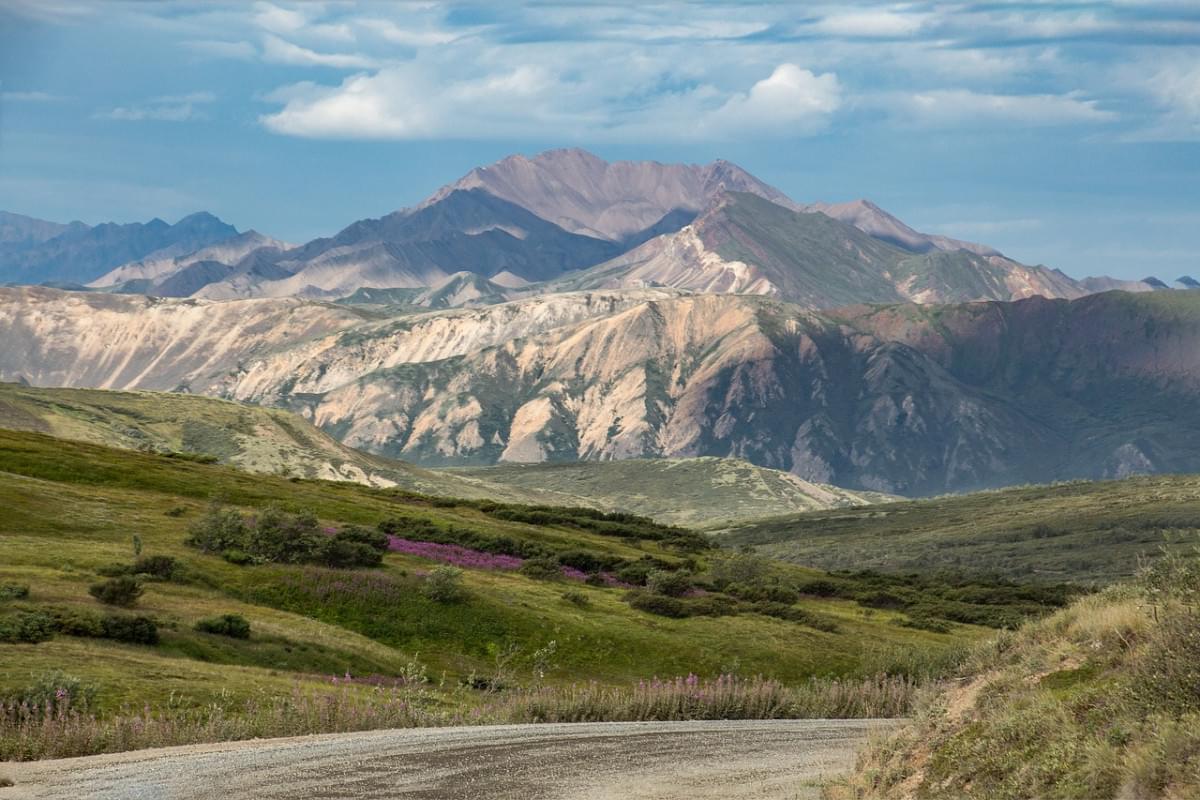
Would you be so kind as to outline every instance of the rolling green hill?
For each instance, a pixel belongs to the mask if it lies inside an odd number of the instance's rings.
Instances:
[[[875,569],[896,572],[946,570],[997,573],[1017,579],[1108,583],[1133,574],[1142,558],[1155,557],[1163,545],[1189,546],[1200,542],[1200,476],[1154,476],[1102,482],[1082,482],[1017,488],[780,517],[730,528],[719,537],[726,544],[754,546],[761,553],[790,562],[828,569]]]
[[[270,702],[294,692],[361,691],[420,683],[422,720],[461,720],[456,711],[503,699],[516,687],[586,680],[617,686],[657,675],[760,675],[794,685],[814,676],[928,675],[986,630],[976,624],[1005,625],[1060,604],[1067,595],[992,584],[985,597],[974,583],[890,583],[878,577],[834,576],[709,548],[704,537],[627,514],[424,497],[393,488],[253,474],[215,464],[58,439],[37,433],[0,432],[0,694],[0,705],[68,672],[97,691],[88,713],[115,715],[121,707],[150,706],[156,719]],[[335,566],[332,544],[374,530],[392,533],[378,567]],[[106,581],[139,583],[143,592],[130,610],[102,603],[92,596]],[[197,623],[226,614],[240,615],[251,625],[248,639],[198,631]],[[157,642],[134,644],[126,638],[139,615],[155,625]],[[0,714],[0,746],[18,748],[24,735]],[[882,586],[914,602],[901,607],[876,603]],[[92,738],[71,752],[122,746],[114,740]],[[229,534],[237,519],[237,545],[205,545]],[[438,572],[447,562],[464,568],[456,580]],[[362,680],[348,689],[329,677],[346,674]],[[245,736],[254,732],[216,733],[202,726],[196,736]],[[338,730],[311,719],[297,730]]]
[[[450,469],[444,472],[486,480],[490,483],[530,490],[540,489],[585,498],[602,508],[625,510],[675,524],[706,528],[790,512],[861,505],[892,499],[878,493],[846,490],[827,485],[811,483],[785,472],[760,467],[738,459],[699,457],[686,459],[632,459],[617,461],[516,465]]]
[[[474,498],[487,498],[518,502],[552,502],[564,499],[538,490],[502,487],[423,469],[401,461],[379,457],[346,447],[291,412],[188,394],[32,387],[0,382],[0,428],[38,432],[62,438],[122,448],[216,461],[256,473],[349,481],[378,486],[396,486],[416,492]],[[588,504],[581,498],[571,498],[577,504]]]
[[[420,493],[500,501],[583,506],[640,513],[667,523],[704,526],[746,520],[800,510],[860,504],[887,497],[868,492],[853,492],[800,480],[791,475],[732,459],[708,458],[541,465],[452,470],[424,469],[405,462],[369,454],[343,445],[291,412],[187,394],[31,387],[0,382],[0,427],[45,433],[58,437],[135,450],[207,458],[256,473],[350,481],[378,486],[395,486]]]

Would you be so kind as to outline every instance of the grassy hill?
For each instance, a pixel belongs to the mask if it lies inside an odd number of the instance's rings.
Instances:
[[[1112,481],[1035,486],[787,516],[729,528],[719,539],[734,546],[749,545],[764,554],[790,562],[828,569],[878,569],[892,572],[950,570],[996,573],[1017,579],[1108,583],[1134,574],[1140,558],[1155,556],[1163,545],[1190,545],[1200,541],[1200,476],[1154,476]]]
[[[292,412],[187,394],[31,387],[0,382],[0,428],[40,432],[63,438],[129,449],[211,459],[256,473],[351,481],[378,486],[394,486],[426,494],[514,502],[585,506],[638,513],[672,524],[703,525],[741,521],[793,511],[866,503],[887,496],[804,482],[788,474],[736,460],[711,458],[504,466],[453,470],[428,469],[347,447]]]
[[[1138,579],[1080,600],[1055,615],[981,644],[966,663],[961,677],[918,705],[913,723],[891,736],[879,739],[862,755],[854,778],[826,790],[828,800],[898,800],[910,798],[957,800],[1043,797],[1065,800],[1178,799],[1200,797],[1200,697],[1196,670],[1200,659],[1200,619],[1193,604],[1200,587],[1200,560],[1195,552],[1162,560]]]
[[[517,465],[448,469],[448,473],[483,479],[490,483],[528,490],[541,489],[588,499],[601,508],[627,510],[669,523],[704,528],[791,512],[861,505],[891,498],[874,492],[852,491],[805,481],[791,474],[762,467],[738,459],[701,457],[685,459],[632,459],[615,461]]]
[[[590,680],[617,687],[657,675],[759,675],[799,686],[814,676],[929,675],[986,630],[955,618],[1003,624],[1015,614],[1039,613],[1062,601],[1053,593],[1032,596],[1018,587],[995,587],[988,598],[972,597],[980,587],[945,584],[919,587],[930,608],[920,611],[874,603],[880,583],[870,578],[838,577],[708,549],[702,537],[628,515],[421,497],[393,488],[252,474],[217,465],[0,429],[0,650],[0,708],[63,679],[53,671],[65,670],[96,691],[86,731],[107,731],[102,721],[126,708],[154,708],[155,719],[192,720],[197,738],[353,728],[361,719],[326,724],[290,705],[267,727],[229,729],[212,721],[213,708],[227,719],[293,696],[419,687],[420,722],[471,721],[465,710],[500,701],[522,687]],[[278,560],[301,550],[304,509],[314,513],[318,544],[356,531],[387,530],[394,534],[379,567],[354,569]],[[50,738],[19,727],[0,730],[0,744],[19,757],[144,745],[147,740],[94,733],[81,745],[76,727]],[[205,552],[185,543],[224,513],[249,530],[248,552]],[[92,586],[131,577],[144,591],[131,610],[107,606],[89,594]],[[229,613],[248,620],[252,634],[244,639],[198,631],[197,622]],[[157,629],[157,644],[133,644],[120,639],[136,616],[148,617]],[[451,598],[431,590],[446,561],[464,566]],[[293,537],[281,556],[262,556],[270,529]],[[169,574],[157,576],[154,559],[173,559]],[[350,689],[330,677],[348,674],[356,681]],[[168,731],[159,742],[182,741]],[[286,728],[293,715],[308,721]],[[583,570],[601,571],[585,583]],[[214,496],[226,505],[214,513]]]

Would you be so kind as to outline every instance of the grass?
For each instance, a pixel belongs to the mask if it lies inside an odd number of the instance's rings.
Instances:
[[[251,474],[223,466],[57,439],[40,434],[0,430],[0,552],[0,584],[30,588],[0,602],[0,618],[39,612],[98,614],[108,610],[87,594],[100,572],[133,562],[135,536],[144,556],[170,556],[178,565],[171,580],[143,580],[144,593],[130,613],[150,616],[159,628],[159,643],[150,647],[61,634],[40,644],[0,644],[0,697],[13,696],[61,668],[96,689],[94,701],[59,729],[39,716],[41,742],[61,735],[67,744],[20,750],[36,720],[13,721],[0,736],[10,755],[25,756],[138,746],[159,740],[128,733],[139,726],[169,741],[314,730],[305,702],[287,706],[298,692],[316,704],[347,690],[348,709],[376,685],[334,686],[332,676],[353,676],[390,686],[415,674],[425,675],[416,725],[459,719],[477,708],[482,719],[526,718],[547,696],[527,693],[563,691],[562,708],[606,708],[628,715],[638,702],[617,690],[657,676],[756,677],[789,693],[811,691],[831,680],[830,698],[854,693],[860,679],[864,698],[873,697],[882,671],[905,683],[942,673],[956,661],[964,645],[987,634],[981,626],[950,623],[942,632],[912,628],[904,610],[865,607],[851,597],[800,595],[790,588],[825,576],[781,563],[760,565],[782,599],[769,608],[723,593],[713,582],[718,558],[675,530],[630,517],[604,518],[594,512],[429,498],[394,489]],[[662,569],[694,569],[698,604],[726,597],[727,615],[671,618],[636,610],[621,586],[593,585],[566,576],[541,581],[510,569],[464,569],[462,602],[436,602],[423,591],[425,576],[439,561],[390,551],[379,569],[339,570],[284,564],[238,566],[186,546],[190,526],[205,513],[213,496],[251,516],[268,504],[314,511],[323,526],[376,525],[384,521],[453,536],[621,563],[650,559]],[[241,640],[195,630],[200,620],[231,614],[247,619],[252,634]],[[848,590],[868,589],[872,583],[844,577]],[[818,706],[797,701],[788,706],[795,714]],[[398,723],[382,711],[371,725]],[[339,730],[336,714],[322,730]],[[584,602],[563,600],[567,590]]]
[[[932,799],[1041,797],[1083,800],[1200,797],[1200,617],[1194,604],[1200,588],[1200,552],[1164,557],[1138,579],[1079,600],[1061,612],[980,645],[966,662],[961,679],[916,702],[913,724],[875,742],[862,754],[854,777],[828,790],[828,797],[870,799],[915,797]]]
[[[825,569],[867,568],[892,572],[928,572],[945,569],[968,573],[990,573],[1025,581],[1063,581],[1104,584],[1130,577],[1141,559],[1157,556],[1161,546],[1188,547],[1200,540],[1200,476],[1152,476],[1119,480],[1024,487],[774,518],[732,528],[720,534],[721,541],[734,546],[749,545],[774,558]]]
[[[788,473],[762,467],[736,459],[705,457],[684,459],[645,459],[557,464],[505,465],[445,470],[450,473],[486,480],[491,483],[526,489],[540,489],[586,498],[603,508],[625,510],[675,524],[706,528],[786,513],[864,504],[878,501],[882,496],[869,492],[856,492],[831,486],[806,482]]]
[[[794,511],[873,502],[881,496],[804,482],[788,474],[733,459],[701,458],[504,466],[440,470],[420,468],[406,462],[369,454],[343,445],[292,412],[187,394],[35,387],[0,382],[0,427],[48,434],[61,438],[192,459],[210,459],[256,473],[349,481],[431,494],[518,503],[583,506],[635,512],[672,524],[708,526]]]

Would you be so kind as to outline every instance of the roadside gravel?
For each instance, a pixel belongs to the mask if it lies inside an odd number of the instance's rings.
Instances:
[[[168,748],[63,760],[0,765],[0,775],[14,780],[15,786],[0,790],[0,800],[302,800],[409,798],[424,800],[717,800],[817,798],[820,780],[848,770],[869,728],[894,724],[883,720],[778,720],[750,721],[554,724],[393,730]]]

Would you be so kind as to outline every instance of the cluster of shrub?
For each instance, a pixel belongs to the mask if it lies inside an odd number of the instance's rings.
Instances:
[[[607,536],[612,536],[634,541],[655,541],[684,552],[697,553],[710,549],[713,545],[704,535],[687,529],[661,524],[650,518],[626,512],[608,512],[581,507],[538,505],[534,506],[502,503],[488,500],[475,500],[447,497],[430,497],[394,489],[397,494],[416,500],[424,501],[435,507],[464,507],[476,509],[496,519],[540,526],[560,526],[571,527]]]
[[[154,645],[159,641],[158,627],[154,620],[147,616],[110,613],[101,614],[75,609],[50,608],[52,609],[26,610],[0,618],[0,643],[38,643],[49,640],[58,634],[80,637],[106,639],[126,643]]]
[[[350,526],[331,532],[323,531],[313,512],[287,512],[274,505],[265,507],[249,518],[236,509],[215,502],[205,514],[191,525],[187,544],[207,553],[218,554],[231,563],[242,565],[270,563],[297,564],[312,564],[338,568],[372,567],[380,565],[389,543],[384,533],[359,526]]]
[[[803,595],[849,599],[869,608],[903,612],[908,618],[904,625],[936,632],[948,632],[951,622],[1003,629],[1014,629],[1027,619],[1043,616],[1066,605],[1085,591],[1082,587],[1064,584],[1019,584],[1002,578],[960,574],[941,571],[933,573],[885,574],[871,570],[834,572],[826,577],[800,582],[794,588]]]
[[[608,573],[621,583],[638,586],[645,585],[649,573],[656,570],[671,570],[673,563],[648,555],[636,560],[576,548],[556,549],[543,543],[506,536],[483,533],[452,524],[443,528],[424,518],[390,518],[378,524],[377,529],[382,534],[412,540],[460,546],[487,553],[512,556],[526,560],[520,571],[528,577],[550,580],[561,578],[563,567],[577,570],[591,576],[590,581],[601,586],[604,582],[600,573]]]

